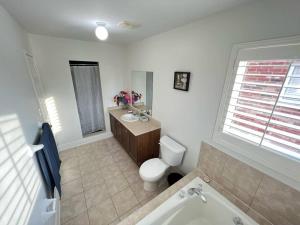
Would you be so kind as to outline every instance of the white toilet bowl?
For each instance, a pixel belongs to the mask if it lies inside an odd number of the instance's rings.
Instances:
[[[144,182],[144,189],[148,191],[152,191],[156,190],[158,185],[158,181],[162,178],[164,174],[169,167],[169,165],[164,162],[160,159],[158,158],[154,158],[149,160],[148,160],[142,164],[139,170],[139,173]]]
[[[186,149],[181,145],[169,137],[164,135],[160,140],[160,150],[161,158],[156,158],[150,159],[144,162],[139,169],[139,173],[144,182],[144,189],[147,191],[152,191],[156,190],[160,179],[163,177],[167,169],[171,166],[176,166],[180,165],[183,157],[183,155]]]

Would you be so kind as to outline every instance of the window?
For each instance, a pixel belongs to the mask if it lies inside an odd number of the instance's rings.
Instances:
[[[256,145],[272,149],[300,159],[300,60],[250,60],[239,62],[231,95],[223,128],[223,132],[232,135],[250,142]]]
[[[295,37],[241,44],[234,46],[230,59],[227,74],[213,136],[213,142],[220,149],[259,169],[281,181],[300,190],[300,77],[300,36]]]

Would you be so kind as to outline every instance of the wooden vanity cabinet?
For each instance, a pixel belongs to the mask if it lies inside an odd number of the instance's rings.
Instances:
[[[136,136],[132,133],[120,122],[116,118],[110,114],[110,120],[111,130],[113,134],[128,154],[137,164],[139,166],[145,161],[149,159],[159,157],[159,145],[160,133],[160,129],[158,129]]]

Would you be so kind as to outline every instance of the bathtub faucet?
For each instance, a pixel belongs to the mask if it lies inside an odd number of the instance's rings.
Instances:
[[[195,188],[189,188],[188,190],[188,194],[191,196],[195,194],[199,196],[200,196],[201,199],[203,203],[207,203],[207,200],[203,192],[203,189],[202,184],[199,184],[199,187]]]

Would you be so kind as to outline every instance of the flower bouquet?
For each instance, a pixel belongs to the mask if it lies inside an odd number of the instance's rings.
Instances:
[[[136,102],[142,98],[142,94],[140,94],[134,91],[131,92],[132,96],[132,103],[135,103]]]
[[[119,94],[115,95],[114,98],[114,102],[119,106],[121,102],[123,104],[124,108],[128,108],[128,106],[131,102],[131,99],[129,93],[126,91],[120,91]]]

